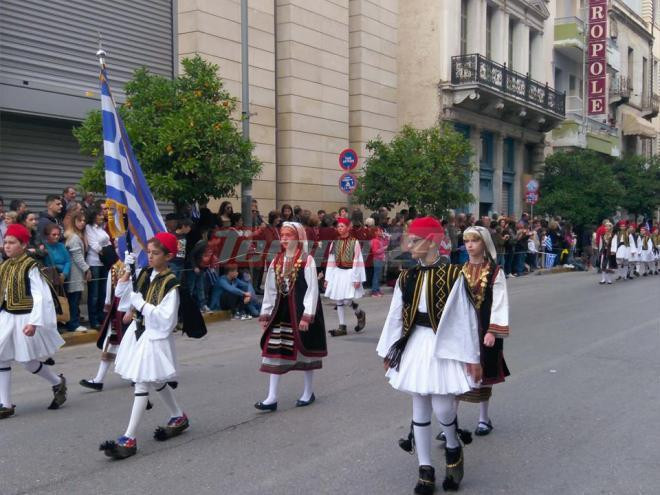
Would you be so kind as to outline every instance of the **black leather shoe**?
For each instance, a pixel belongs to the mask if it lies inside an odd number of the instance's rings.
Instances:
[[[81,379],[79,383],[83,387],[98,391],[101,391],[103,388],[103,383],[97,383],[85,379]]]
[[[296,405],[296,407],[303,407],[308,406],[314,402],[315,400],[315,396],[316,395],[312,394],[309,400],[305,401],[301,400],[297,400]]]
[[[256,403],[255,402],[254,407],[257,409],[263,411],[271,411],[273,412],[277,410],[277,402],[276,402],[272,404],[264,404],[264,403],[260,401]]]
[[[493,427],[491,421],[487,422],[489,423],[484,422],[480,422],[474,432],[476,436],[485,436],[489,434],[493,429]]]

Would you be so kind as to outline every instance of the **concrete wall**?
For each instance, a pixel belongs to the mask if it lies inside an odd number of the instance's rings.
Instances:
[[[255,154],[263,163],[263,170],[260,176],[253,184],[253,196],[259,199],[262,213],[275,206],[275,166],[276,160],[275,137],[275,44],[274,3],[268,0],[249,0],[249,53],[250,111],[251,115],[250,136],[256,146]],[[225,82],[225,87],[233,96],[241,98],[241,49],[240,0],[179,0],[178,31],[179,59],[198,54],[219,66],[219,75]],[[240,211],[240,200],[232,199],[235,211]],[[235,118],[240,120],[240,100]],[[220,198],[209,205],[213,210]]]

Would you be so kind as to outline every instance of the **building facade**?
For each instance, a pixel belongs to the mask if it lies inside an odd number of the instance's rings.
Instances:
[[[658,115],[660,100],[658,84],[658,63],[654,53],[654,38],[652,18],[653,0],[611,0],[607,6],[608,25],[607,40],[607,101],[606,112],[601,116],[589,116],[587,110],[587,75],[586,68],[588,25],[588,0],[556,0],[555,39],[553,57],[556,87],[567,94],[567,120],[553,132],[550,141],[554,149],[586,148],[608,156],[617,157],[627,153],[650,155],[657,152],[657,130],[651,120]]]

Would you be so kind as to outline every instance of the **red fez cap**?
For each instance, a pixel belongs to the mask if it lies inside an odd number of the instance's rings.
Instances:
[[[27,228],[20,224],[15,223],[8,226],[6,232],[5,236],[11,236],[16,238],[20,243],[25,244],[29,243],[30,239],[30,233]]]
[[[343,224],[347,226],[351,225],[350,224],[350,220],[346,218],[342,217],[337,218],[337,224]]]
[[[408,234],[417,236],[424,239],[433,236],[444,235],[444,229],[438,220],[432,217],[420,217],[422,218],[417,218],[412,221],[408,229]]]
[[[178,250],[178,242],[176,236],[168,232],[159,232],[153,237],[159,241],[166,250],[171,254],[176,254]]]
[[[620,220],[617,225],[620,227],[622,227],[627,226],[627,221],[625,220]]]

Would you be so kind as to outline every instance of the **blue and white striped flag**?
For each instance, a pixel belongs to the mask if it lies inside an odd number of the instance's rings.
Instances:
[[[111,94],[105,67],[103,65],[100,75],[106,188],[107,204],[112,213],[109,217],[109,228],[114,237],[119,240],[119,254],[122,260],[126,249],[126,240],[123,216],[127,212],[129,228],[132,238],[132,249],[136,255],[138,267],[145,267],[148,263],[146,252],[148,242],[156,233],[165,231],[165,226],[160,212],[133,152],[131,144],[124,125],[116,110],[116,106]]]

